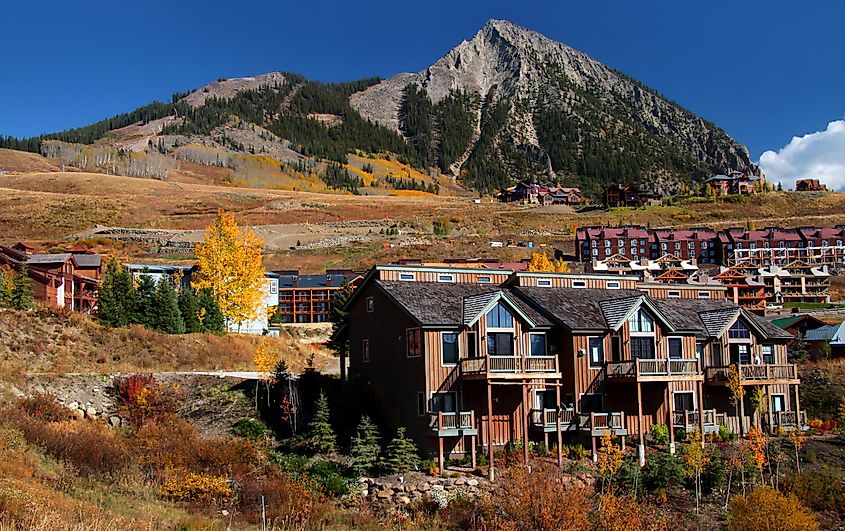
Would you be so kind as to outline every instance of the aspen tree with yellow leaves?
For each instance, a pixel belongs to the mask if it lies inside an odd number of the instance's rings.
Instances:
[[[206,229],[204,241],[196,245],[195,252],[198,258],[198,271],[191,282],[195,290],[210,289],[226,321],[239,327],[244,322],[259,317],[265,277],[261,254],[263,241],[250,230],[240,230],[232,213],[220,211],[214,224]]]
[[[554,265],[545,253],[535,252],[532,255],[527,267],[527,270],[531,272],[552,272],[556,269]]]

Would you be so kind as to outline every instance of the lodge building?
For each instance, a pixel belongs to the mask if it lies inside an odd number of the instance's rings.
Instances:
[[[342,353],[342,367],[349,363],[348,378],[362,389],[391,430],[402,425],[424,451],[442,460],[451,454],[486,452],[492,465],[494,449],[526,440],[557,444],[559,460],[563,440],[581,440],[595,449],[596,439],[607,431],[636,440],[642,463],[646,436],[657,422],[670,426],[673,450],[675,429],[713,431],[724,425],[735,432],[746,433],[753,424],[772,431],[802,428],[807,420],[800,408],[796,367],[787,362],[785,343],[793,337],[726,298],[725,286],[677,288],[656,283],[641,286],[635,276],[494,271],[404,266],[376,266],[368,273],[348,303],[349,319],[343,332],[349,340],[349,353]],[[734,366],[743,386],[762,386],[770,406],[764,415],[751,408],[749,395],[734,408],[725,381]]]

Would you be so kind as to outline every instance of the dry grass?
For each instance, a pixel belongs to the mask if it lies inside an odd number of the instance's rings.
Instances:
[[[26,373],[94,373],[228,370],[255,371],[252,358],[254,350],[261,337],[232,334],[221,336],[210,334],[168,335],[135,326],[125,329],[115,329],[102,326],[89,316],[77,314],[68,314],[42,309],[35,312],[0,310],[0,371],[5,379],[23,378]],[[286,334],[279,338],[267,338],[273,341],[292,370],[302,370],[311,356],[315,356],[315,364],[319,369],[332,361],[330,353],[318,346],[304,344]]]

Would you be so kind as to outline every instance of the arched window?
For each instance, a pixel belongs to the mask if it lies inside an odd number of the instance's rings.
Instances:
[[[508,329],[513,328],[513,315],[500,303],[488,312],[486,320],[487,328],[499,328]]]

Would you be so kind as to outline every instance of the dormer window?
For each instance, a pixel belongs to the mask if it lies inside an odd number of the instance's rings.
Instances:
[[[488,312],[486,319],[487,328],[495,328],[510,329],[514,328],[513,315],[500,303]]]
[[[742,320],[738,320],[729,328],[728,335],[728,339],[750,339],[750,331]]]
[[[478,276],[477,279],[477,283],[491,283],[491,281],[492,281],[490,276]]]
[[[712,294],[708,291],[698,291],[697,295],[699,299],[710,299]]]
[[[654,332],[654,319],[645,311],[641,309],[629,318],[630,331],[636,333],[642,332],[645,333],[650,333]]]
[[[402,281],[412,281],[416,280],[416,278],[415,273],[400,273],[399,276],[399,280]]]
[[[455,281],[455,278],[453,274],[439,274],[438,277],[438,282],[443,282],[450,283]]]
[[[681,298],[681,294],[679,290],[669,290],[668,293],[668,298],[673,299],[679,299]]]

